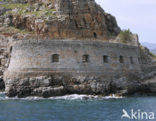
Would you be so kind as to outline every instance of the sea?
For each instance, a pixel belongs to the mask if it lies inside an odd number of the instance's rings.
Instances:
[[[120,97],[113,95],[104,97],[100,96],[84,95],[80,95],[76,94],[63,96],[46,98],[36,97],[19,98],[15,97],[14,98],[10,98],[4,95],[4,93],[0,93],[0,121],[156,121],[155,114],[156,116],[156,97],[150,97],[146,96],[138,97],[139,96],[133,97]],[[128,118],[127,116],[125,117],[126,114],[128,114]]]

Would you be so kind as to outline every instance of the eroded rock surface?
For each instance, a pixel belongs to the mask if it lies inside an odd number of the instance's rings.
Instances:
[[[65,38],[84,39],[89,38],[105,40],[109,39],[109,38],[117,35],[120,33],[120,29],[117,24],[115,17],[109,14],[104,12],[102,8],[98,5],[96,4],[94,0],[65,0],[67,1],[61,0],[54,0],[50,1],[27,1],[20,3],[17,1],[13,3],[10,3],[2,5],[2,9],[0,9],[0,13],[4,16],[1,16],[2,22],[5,26],[13,26],[19,29],[25,29],[28,31],[32,31],[43,36],[45,36],[51,38]]]
[[[6,82],[8,87],[6,87],[6,91],[8,96],[12,97],[17,95],[18,97],[33,96],[39,96],[46,97],[55,96],[59,96],[67,94],[76,94],[74,93],[81,94],[99,94],[106,95],[108,94],[110,90],[110,86],[109,81],[104,81],[100,79],[96,78],[88,79],[90,78],[81,77],[75,78],[69,77],[70,80],[69,81],[67,77],[62,77],[46,76],[41,76],[39,77],[25,78],[19,81],[18,79],[13,81],[13,84],[11,80],[9,80]]]
[[[141,95],[155,95],[156,91],[156,72],[154,73],[149,73],[149,74],[145,76],[144,74],[129,74],[130,78],[121,76],[119,79],[115,78],[111,80],[105,80],[104,78],[100,78],[92,77],[91,78],[81,77],[76,78],[68,77],[72,80],[67,80],[65,79],[69,79],[66,77],[44,76],[27,78],[22,79],[18,80],[19,79],[13,81],[9,80],[4,83],[8,83],[6,89],[6,94],[11,97],[18,96],[18,97],[35,96],[45,97],[45,98],[53,96],[60,96],[70,94],[82,94],[97,95],[101,95],[105,96],[111,94],[116,94],[124,96]]]

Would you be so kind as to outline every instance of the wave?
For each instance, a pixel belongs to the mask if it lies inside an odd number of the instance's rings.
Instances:
[[[51,97],[48,99],[58,99],[71,100],[76,100],[81,99],[79,100],[88,99],[115,99],[124,98],[122,96],[118,96],[114,94],[109,96],[98,96],[90,95],[86,95],[72,94],[73,95],[68,95],[55,97]]]
[[[71,95],[59,96],[55,97],[51,97],[48,99],[58,99],[71,100],[76,100],[81,99],[79,100],[88,99],[97,99],[98,97],[99,96],[87,95],[81,95],[77,94],[73,94]]]
[[[5,94],[5,92],[0,92],[0,94]]]
[[[3,94],[5,93],[0,93],[0,100],[48,100],[46,99],[51,100],[83,100],[87,99],[85,100],[90,99],[118,99],[123,98],[122,96],[118,96],[114,94],[113,94],[109,96],[101,96],[87,95],[73,94],[71,95],[59,96],[46,98],[34,96],[30,96],[25,98],[12,97],[8,97]]]
[[[125,97],[117,95],[115,94],[111,94],[113,95],[102,97],[105,99],[120,99]]]

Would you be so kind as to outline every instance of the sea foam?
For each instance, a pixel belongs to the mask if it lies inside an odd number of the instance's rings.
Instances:
[[[123,98],[122,96],[118,96],[114,94],[113,94],[109,96],[101,96],[87,95],[74,94],[62,96],[59,96],[46,98],[34,96],[24,97],[26,98],[11,97],[7,97],[4,93],[0,93],[0,100],[46,100],[44,99],[48,100],[46,99],[51,100],[80,100],[95,99],[118,99]]]

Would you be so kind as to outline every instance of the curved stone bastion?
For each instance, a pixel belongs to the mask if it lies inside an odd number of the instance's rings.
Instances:
[[[99,73],[113,73],[125,71],[136,71],[140,70],[140,68],[138,60],[139,55],[138,50],[138,48],[134,46],[130,46],[122,44],[116,43],[112,43],[89,41],[84,41],[76,40],[78,41],[66,40],[50,40],[36,41],[32,41],[24,40],[26,41],[21,41],[15,42],[11,48],[11,58],[9,67],[6,73],[7,77],[18,77],[23,76],[23,73],[27,73],[31,72],[31,74],[36,73],[40,74],[45,73],[57,73],[61,72],[84,73],[92,73],[90,72]],[[20,73],[18,74],[20,75],[16,75],[16,72]]]
[[[7,70],[4,75],[5,81],[6,91],[16,92],[10,87],[15,87],[16,89],[16,84],[20,87],[19,85],[23,85],[27,81],[22,81],[22,79],[29,80],[29,84],[25,86],[33,95],[35,95],[32,90],[36,89],[36,83],[39,83],[37,87],[41,88],[42,87],[54,87],[72,85],[71,82],[81,84],[89,80],[95,80],[99,79],[100,81],[110,83],[112,79],[119,78],[118,76],[126,75],[129,73],[135,73],[140,71],[140,66],[138,61],[139,53],[138,47],[134,46],[126,45],[118,43],[111,43],[98,41],[80,40],[39,40],[41,41],[27,40],[18,41],[14,42],[10,48],[11,53],[11,57],[10,64]],[[42,76],[52,77],[51,81],[40,79],[34,84],[33,81],[35,80],[30,80],[31,78],[38,77],[44,77]],[[23,94],[20,95],[24,95],[21,89],[17,91]],[[83,93],[92,92],[90,91],[80,91]],[[59,83],[58,81],[66,84],[64,85]],[[68,90],[68,92],[74,93],[78,92],[72,92]],[[57,95],[61,95],[64,93],[59,93]],[[32,95],[27,92],[26,93],[28,95]],[[49,96],[56,94],[53,93]]]

